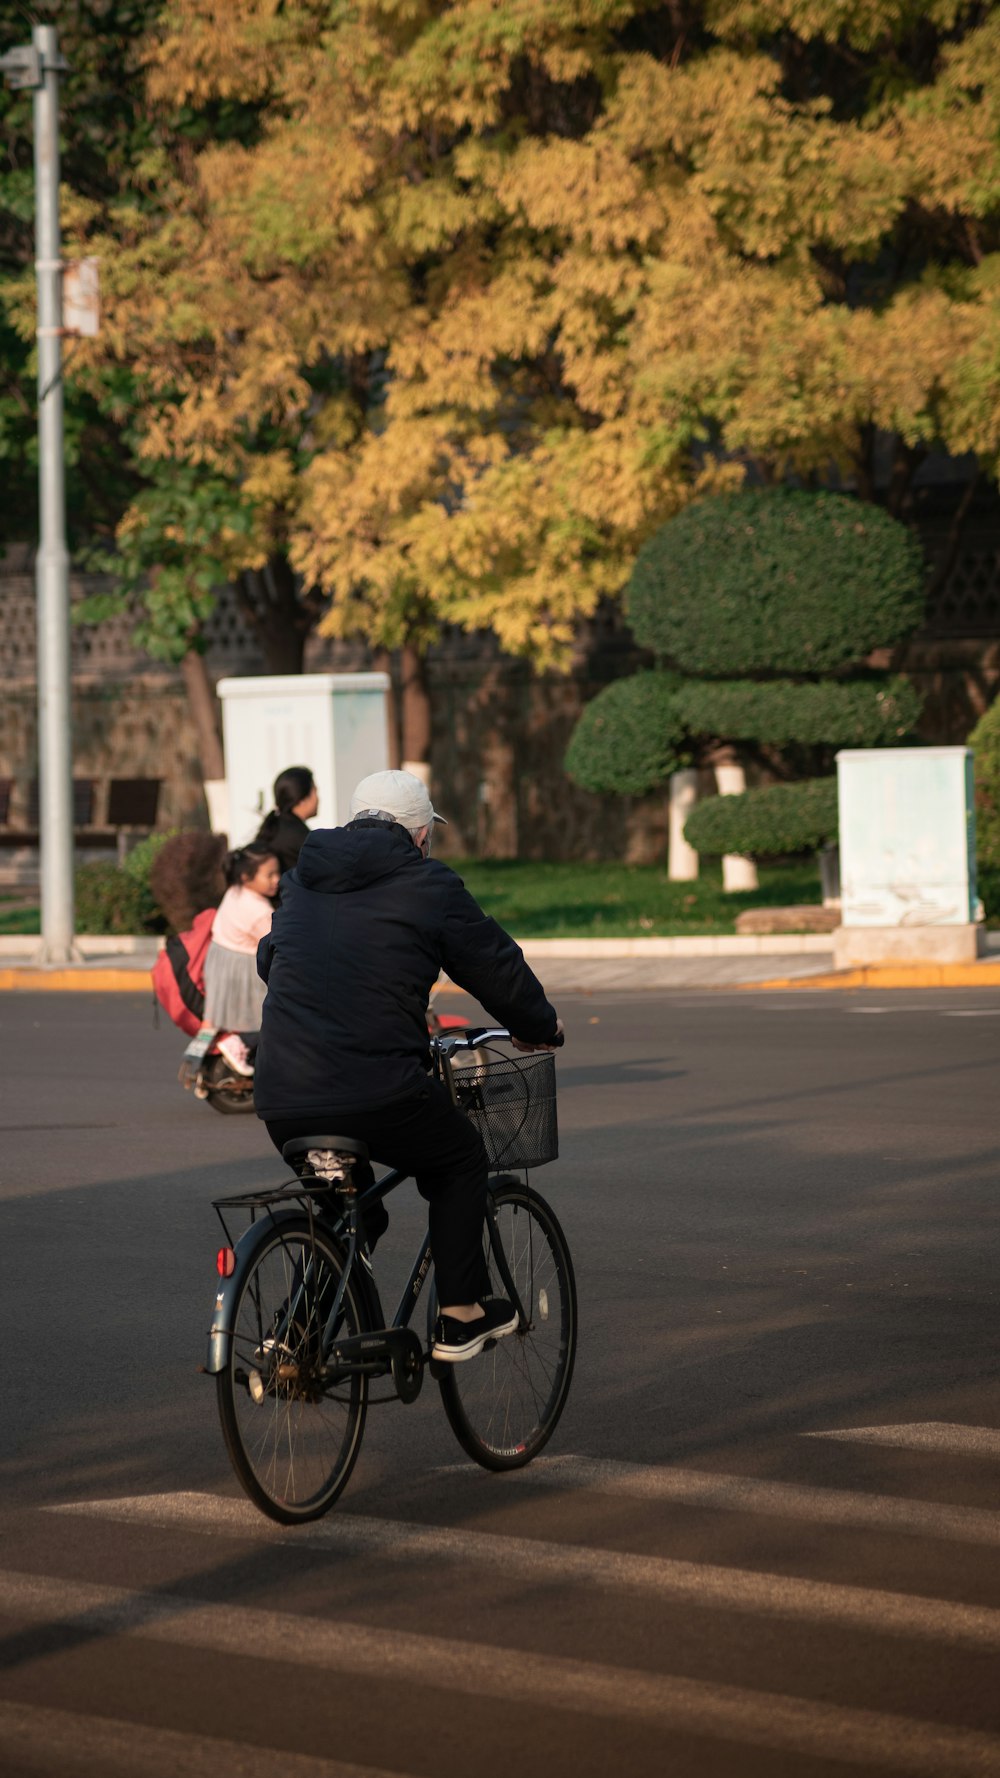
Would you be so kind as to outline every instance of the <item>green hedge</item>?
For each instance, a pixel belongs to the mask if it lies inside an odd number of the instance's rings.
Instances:
[[[162,930],[162,923],[147,881],[130,874],[116,863],[99,861],[81,864],[75,872],[75,923],[77,932],[86,935],[134,934]]]
[[[138,934],[164,931],[165,922],[150,883],[150,872],[157,856],[175,830],[149,835],[134,847],[121,862],[99,861],[79,865],[75,874],[75,926],[78,933],[88,935]]]
[[[977,860],[980,873],[1000,872],[1000,698],[988,709],[968,737],[968,745],[974,749],[974,762]]]
[[[838,800],[835,776],[753,789],[742,794],[711,797],[699,803],[686,822],[685,835],[691,845],[709,857],[732,853],[755,857],[813,851],[838,838]]]
[[[654,788],[680,766],[690,762],[681,752],[685,729],[674,708],[673,695],[677,682],[673,675],[646,671],[610,683],[585,707],[569,743],[564,762],[568,775],[586,790],[639,796]]]
[[[629,585],[628,612],[636,640],[664,661],[693,673],[720,677],[765,671],[817,673],[835,669],[903,636],[919,622],[923,605],[924,564],[920,545],[907,529],[879,508],[837,495],[778,489],[714,497],[688,507],[662,527],[641,550]]]
[[[678,716],[690,733],[783,746],[793,743],[866,747],[897,744],[914,728],[923,701],[908,680],[897,677],[890,679],[798,683],[782,680],[767,682],[736,680],[715,682],[703,680],[678,681],[672,702]]]

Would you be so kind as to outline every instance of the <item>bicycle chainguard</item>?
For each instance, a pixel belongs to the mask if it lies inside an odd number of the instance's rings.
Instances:
[[[338,1384],[355,1370],[364,1370],[371,1376],[390,1374],[398,1397],[403,1403],[411,1403],[417,1399],[423,1382],[424,1356],[418,1337],[411,1328],[395,1326],[336,1340],[329,1354],[324,1382]]]

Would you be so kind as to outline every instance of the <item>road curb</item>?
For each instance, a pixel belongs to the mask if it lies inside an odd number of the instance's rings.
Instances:
[[[113,992],[152,993],[150,974],[146,968],[81,967],[0,967],[0,992]],[[651,991],[667,992],[685,990],[722,992],[763,985],[755,982],[716,980],[687,980],[675,982],[652,978],[645,972],[636,977],[604,982],[562,980],[550,988],[551,993],[573,992],[592,993]],[[467,990],[444,978],[435,988],[433,996],[467,996]],[[822,975],[802,979],[788,978],[795,986],[806,986],[817,980],[824,983],[829,979]],[[765,985],[781,986],[781,981]]]
[[[872,965],[810,976],[773,978],[764,981],[738,984],[742,991],[811,990],[901,989],[953,987],[1000,987],[1000,962],[971,964]]]
[[[963,965],[874,965],[838,971],[769,978],[757,981],[653,981],[645,974],[640,981],[582,985],[585,991],[609,991],[625,988],[704,990],[710,992],[834,991],[1000,987],[1000,960]],[[0,992],[121,992],[151,994],[149,965],[121,967],[86,964],[66,967],[24,966],[0,967]],[[464,991],[445,978],[435,991],[436,995],[460,994]],[[574,991],[571,981],[560,983],[557,991]]]
[[[734,958],[832,953],[832,934],[743,935],[739,934],[702,935],[690,936],[638,938],[602,938],[516,939],[529,961],[647,961],[651,959]],[[151,965],[165,942],[161,937],[77,935],[76,943],[85,959],[133,957]],[[42,940],[36,935],[0,935],[0,964],[29,966]]]
[[[95,968],[84,965],[62,968],[37,966],[0,968],[0,991],[39,991],[133,992],[152,993],[149,968]]]

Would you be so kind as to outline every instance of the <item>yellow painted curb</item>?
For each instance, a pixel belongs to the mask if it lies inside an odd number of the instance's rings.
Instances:
[[[1000,963],[980,963],[971,964],[933,965],[925,964],[901,965],[872,965],[820,975],[789,978],[776,978],[761,982],[739,984],[743,991],[801,990],[911,989],[915,988],[1000,986]]]
[[[112,968],[99,968],[89,969],[77,967],[45,969],[8,967],[0,969],[0,991],[111,991],[152,993],[150,971],[141,969],[127,970]]]

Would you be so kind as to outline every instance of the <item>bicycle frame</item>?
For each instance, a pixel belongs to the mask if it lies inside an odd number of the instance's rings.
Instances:
[[[401,1395],[398,1362],[408,1356],[412,1365],[414,1333],[404,1340],[432,1263],[429,1233],[423,1237],[392,1322],[386,1324],[367,1242],[359,1234],[365,1208],[379,1202],[411,1175],[394,1168],[355,1194],[330,1193],[339,1200],[338,1213],[331,1216],[325,1205],[317,1212],[312,1195],[299,1185],[218,1200],[215,1206],[228,1242],[232,1244],[221,1207],[250,1207],[252,1222],[233,1248],[235,1265],[217,1293],[205,1372],[215,1375],[223,1371],[229,1361],[236,1304],[264,1231],[300,1222],[304,1209],[312,1229],[315,1218],[340,1243],[346,1243],[343,1271],[336,1296],[324,1323],[321,1348],[325,1373],[324,1388],[331,1388],[355,1370],[381,1376],[391,1369]],[[473,1049],[490,1040],[507,1039],[507,1031],[492,1030],[432,1040],[437,1075],[458,1103],[450,1057],[459,1048]],[[509,1300],[517,1311],[520,1331],[530,1325],[500,1239],[491,1193],[487,1196],[486,1222],[494,1259]],[[369,1328],[358,1338],[336,1342],[336,1332],[349,1279],[359,1282],[368,1307]],[[310,1281],[307,1267],[289,1300],[283,1325],[289,1324]],[[420,1364],[429,1361],[430,1352],[419,1344]],[[256,1209],[266,1212],[266,1222],[253,1220]],[[293,1202],[296,1208],[274,1207]],[[282,1338],[283,1326],[274,1331]],[[403,1396],[413,1400],[415,1392]]]

